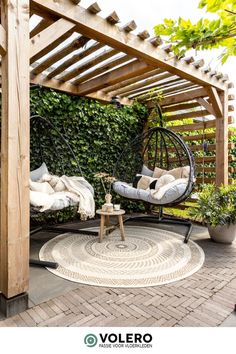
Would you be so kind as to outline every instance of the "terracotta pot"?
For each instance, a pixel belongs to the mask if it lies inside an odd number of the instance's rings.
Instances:
[[[207,225],[210,236],[211,237],[213,241],[221,243],[230,244],[233,242],[236,236],[236,224],[232,224],[228,225],[222,225],[224,226],[219,225],[215,227],[213,227],[209,225]]]

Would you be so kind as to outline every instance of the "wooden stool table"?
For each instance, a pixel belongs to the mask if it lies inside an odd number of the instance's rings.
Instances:
[[[100,227],[99,238],[99,242],[102,242],[104,234],[105,234],[110,230],[116,228],[116,226],[110,226],[110,217],[113,216],[117,216],[118,220],[118,224],[120,229],[120,233],[122,241],[125,241],[125,236],[123,222],[123,215],[125,214],[125,210],[121,209],[122,210],[115,210],[112,212],[105,212],[100,209],[95,212],[100,215],[101,215]]]

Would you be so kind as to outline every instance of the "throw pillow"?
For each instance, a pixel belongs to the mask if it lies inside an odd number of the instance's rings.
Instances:
[[[143,165],[142,169],[141,174],[144,175],[151,177],[153,176],[153,170],[149,169],[146,165]]]
[[[30,179],[35,182],[39,180],[40,180],[40,179],[44,174],[48,174],[49,173],[46,165],[44,161],[41,166],[37,169],[34,170],[30,172]]]
[[[35,182],[30,180],[30,190],[32,191],[44,193],[49,194],[53,194],[54,192],[53,188],[52,188],[48,182]]]
[[[155,185],[155,188],[151,188],[151,187],[150,185],[150,189],[155,189],[157,190],[163,186],[168,184],[174,181],[175,180],[174,176],[173,176],[169,174],[164,174],[166,175],[161,176],[158,180]]]
[[[179,167],[166,172],[165,174],[169,174],[173,176],[174,176],[175,179],[184,178],[188,178],[189,176],[190,170],[190,166],[182,166],[184,167]]]
[[[149,188],[152,183],[156,183],[157,179],[155,179],[151,177],[139,174],[137,174],[133,182],[133,187],[139,189],[143,189],[145,190]]]
[[[153,176],[151,177],[155,178],[159,178],[166,173],[168,173],[168,171],[160,168],[159,167],[155,167],[153,174]]]

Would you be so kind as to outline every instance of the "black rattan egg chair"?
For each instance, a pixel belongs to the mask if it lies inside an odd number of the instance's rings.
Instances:
[[[146,205],[159,207],[159,211],[158,216],[152,215],[148,215],[136,217],[130,217],[125,221],[144,221],[168,224],[174,224],[186,226],[186,232],[184,242],[187,243],[191,233],[192,225],[190,221],[171,217],[163,216],[163,208],[175,206],[186,200],[189,196],[193,188],[195,180],[195,166],[192,154],[185,142],[179,136],[169,129],[163,128],[163,120],[161,110],[157,105],[157,117],[159,117],[159,126],[151,128],[135,138],[129,145],[125,147],[123,151],[120,155],[116,163],[113,173],[117,180],[113,185],[113,190],[122,197],[132,200],[136,200],[143,201]],[[152,197],[151,190],[142,190],[134,187],[134,182],[137,174],[152,176],[155,167],[169,171],[183,166],[188,166],[188,175],[183,184],[179,183],[178,188],[171,189],[162,199],[157,200]]]
[[[34,160],[31,169],[36,168],[44,162],[48,166],[54,166],[53,174],[64,175],[68,165],[71,171],[74,175],[84,177],[79,161],[72,149],[66,136],[66,132],[60,132],[53,123],[53,118],[45,117],[35,114],[30,117],[30,130],[35,134],[31,134],[31,146],[34,145]],[[66,228],[50,225],[41,225],[41,226],[31,229],[30,234],[31,236],[43,230],[50,232],[62,233],[67,232],[86,234],[96,236],[98,236],[98,232],[89,230],[80,229]],[[38,260],[30,259],[30,265],[43,266],[54,268],[58,266],[55,262],[51,262]],[[38,209],[31,206],[30,211],[31,219],[40,215],[41,214]],[[54,211],[49,210],[43,213],[53,213],[58,212],[58,210]],[[45,149],[50,149],[50,155],[48,150],[46,153]],[[59,140],[59,144],[55,142]]]

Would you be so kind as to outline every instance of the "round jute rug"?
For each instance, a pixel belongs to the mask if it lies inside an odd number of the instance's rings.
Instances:
[[[187,244],[183,244],[183,237],[175,233],[164,230],[141,226],[125,226],[126,241],[121,241],[118,229],[105,238],[102,243],[98,243],[98,237],[85,235],[68,233],[60,235],[49,241],[41,248],[39,256],[41,260],[55,261],[60,264],[57,269],[47,269],[51,272],[60,277],[76,282],[91,285],[110,287],[142,287],[153,286],[170,283],[187,277],[200,269],[204,262],[204,252],[196,243],[190,240]]]

